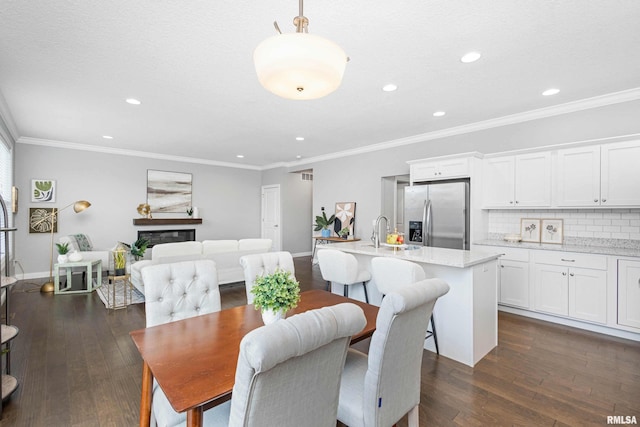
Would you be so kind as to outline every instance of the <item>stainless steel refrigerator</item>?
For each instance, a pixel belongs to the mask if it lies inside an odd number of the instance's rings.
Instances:
[[[404,202],[404,219],[405,243],[437,247],[469,250],[469,191],[470,183],[468,179],[419,183],[405,187]]]

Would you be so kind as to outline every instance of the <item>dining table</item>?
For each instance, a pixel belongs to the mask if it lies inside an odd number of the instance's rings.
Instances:
[[[155,378],[175,411],[187,413],[187,427],[202,426],[204,411],[230,399],[235,379],[235,372],[242,338],[249,332],[264,325],[260,311],[255,309],[253,305],[242,305],[212,313],[133,331],[130,335],[143,360],[140,412],[140,426],[150,426],[153,384]],[[311,310],[347,302],[354,303],[362,308],[366,318],[366,327],[351,339],[352,344],[370,337],[374,330],[379,307],[322,290],[302,291],[297,307],[287,312],[288,317]]]

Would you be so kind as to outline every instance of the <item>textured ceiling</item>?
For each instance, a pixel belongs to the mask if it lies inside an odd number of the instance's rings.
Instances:
[[[252,52],[259,42],[275,33],[272,23],[276,19],[284,33],[294,31],[292,20],[299,8],[294,0],[233,1],[111,0],[0,0],[0,88],[18,136],[63,144],[70,143],[257,166],[296,161],[296,154],[306,159],[579,100],[640,87],[640,0],[531,0],[367,1],[307,0],[304,5],[310,32],[336,41],[350,56],[342,86],[326,98],[310,101],[290,101],[276,97],[259,86],[252,63]],[[459,57],[473,49],[484,54],[476,63],[462,64]],[[542,97],[540,92],[553,86],[562,90],[556,97]],[[391,81],[399,86],[397,92],[385,93],[380,88]],[[143,102],[135,107],[123,102],[131,96]],[[431,116],[438,109],[448,112],[443,118]],[[305,136],[304,142],[295,141],[295,136]]]

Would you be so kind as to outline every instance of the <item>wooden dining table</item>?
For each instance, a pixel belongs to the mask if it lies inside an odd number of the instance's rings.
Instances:
[[[263,325],[260,312],[251,305],[245,305],[135,331],[129,333],[143,359],[142,388],[140,411],[140,426],[150,426],[153,380],[155,378],[175,411],[187,413],[187,426],[202,426],[204,410],[229,400],[234,383],[240,342],[247,333]],[[312,290],[301,293],[301,299],[296,308],[287,312],[288,316],[323,307],[346,302],[354,303],[363,309],[367,322],[365,328],[358,334],[352,337],[352,344],[370,337],[375,330],[378,307],[322,290]]]

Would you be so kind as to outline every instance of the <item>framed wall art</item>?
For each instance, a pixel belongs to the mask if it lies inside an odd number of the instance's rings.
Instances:
[[[56,181],[48,179],[32,179],[31,184],[31,202],[56,202]]]
[[[350,239],[354,237],[355,227],[355,214],[356,202],[340,202],[336,203],[335,212],[335,216],[334,229],[335,233],[339,235],[340,231],[344,229],[344,228],[348,228]]]
[[[541,219],[541,227],[540,231],[541,235],[541,242],[544,243],[562,244],[563,240],[563,219]]]
[[[153,170],[148,170],[147,179],[147,202],[150,206],[151,212],[180,213],[186,213],[187,209],[192,206],[192,174],[188,173],[172,172]]]
[[[520,233],[522,238],[522,242],[532,242],[539,243],[541,238],[540,225],[540,219],[522,218],[521,221]]]
[[[53,233],[57,232],[57,227],[58,223],[57,218],[57,208],[29,208],[29,233],[50,233],[53,225]]]

